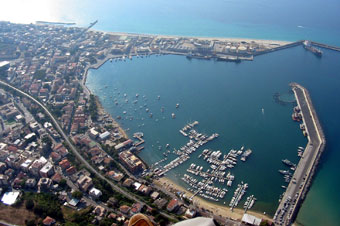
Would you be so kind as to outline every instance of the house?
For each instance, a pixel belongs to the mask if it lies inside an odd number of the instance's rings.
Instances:
[[[179,207],[179,203],[177,199],[173,199],[168,203],[167,208],[167,210],[170,212],[174,211]]]
[[[59,162],[61,159],[61,155],[56,152],[52,152],[50,155],[51,160],[54,162]]]
[[[123,205],[119,207],[121,213],[122,212],[124,214],[128,214],[130,210],[130,207],[126,205]]]
[[[136,214],[141,212],[142,208],[144,207],[144,205],[140,203],[134,203],[131,208],[130,211],[130,215],[132,216]]]
[[[58,173],[56,173],[52,176],[51,180],[56,183],[58,183],[62,180],[62,176]]]
[[[0,173],[3,173],[7,168],[7,166],[5,162],[0,162]]]
[[[52,163],[48,162],[41,168],[40,173],[41,177],[49,177],[53,175],[54,173],[54,168]]]
[[[106,211],[106,209],[105,208],[98,205],[99,206],[96,206],[94,210],[93,209],[93,213],[97,216],[102,217],[105,215]]]
[[[113,197],[110,197],[108,201],[107,200],[107,204],[111,205],[112,206],[116,206],[118,204],[118,200]]]
[[[36,179],[32,178],[28,178],[30,179],[27,179],[25,183],[26,187],[30,188],[34,188],[36,185],[37,184]]]
[[[123,186],[126,187],[131,187],[133,183],[133,180],[129,178],[128,178],[123,182]]]
[[[262,220],[261,219],[249,214],[245,213],[242,218],[242,222],[248,225],[260,225]]]
[[[91,190],[90,188],[89,194],[92,198],[97,199],[102,195],[102,193],[99,189],[93,188]]]
[[[99,136],[100,140],[104,140],[109,138],[110,136],[110,132],[106,131],[106,132],[100,134]]]
[[[9,177],[7,175],[1,174],[0,175],[0,186],[7,186],[8,185],[8,181]]]
[[[29,171],[29,167],[33,161],[34,160],[28,159],[24,161],[20,166],[20,167],[24,172],[28,172]]]
[[[195,217],[196,213],[197,213],[194,209],[190,209],[188,208],[185,213],[185,215],[187,218],[191,218]]]
[[[121,181],[124,176],[122,173],[114,171],[115,170],[110,170],[112,171],[107,172],[107,176],[114,180],[118,182]]]
[[[96,139],[98,137],[99,133],[93,128],[91,128],[89,134],[89,135],[92,139]]]
[[[130,139],[127,140],[121,143],[116,145],[115,148],[115,150],[119,151],[126,147],[130,147],[132,145],[133,141]]]
[[[78,179],[77,183],[79,187],[81,190],[86,192],[93,184],[92,179],[88,176],[85,175],[83,176],[82,177]]]
[[[156,192],[154,192],[149,196],[154,200],[156,200],[159,196],[160,194],[159,193],[155,191]]]
[[[40,178],[39,182],[38,183],[38,190],[40,191],[44,190],[48,190],[50,188],[52,184],[52,180],[48,178]]]
[[[143,171],[145,167],[141,160],[136,156],[129,151],[124,151],[120,153],[119,154],[119,160],[128,168],[130,172],[134,173],[138,173]]]
[[[139,187],[139,191],[143,193],[144,195],[148,195],[152,192],[152,188],[149,186],[146,185],[142,186],[140,189]]]
[[[50,226],[55,224],[56,222],[56,220],[48,216],[42,221],[44,222],[42,222],[44,226]]]
[[[160,199],[155,200],[154,203],[159,209],[161,209],[166,205],[168,201],[167,200],[163,198],[164,199],[158,198]]]
[[[77,169],[76,171],[76,167],[72,166],[70,167],[67,169],[66,168],[66,173],[67,175],[71,175],[75,173],[76,173]]]
[[[39,176],[39,172],[42,167],[47,163],[47,160],[43,157],[42,157],[39,159],[34,161],[29,168],[29,170],[33,175],[38,176]]]
[[[65,170],[70,167],[71,164],[70,163],[68,160],[69,159],[63,159],[63,160],[59,162],[59,166],[63,169],[61,170]]]
[[[6,192],[2,197],[1,202],[2,202],[6,205],[13,205],[21,195],[21,192],[19,191],[13,191],[9,192]]]

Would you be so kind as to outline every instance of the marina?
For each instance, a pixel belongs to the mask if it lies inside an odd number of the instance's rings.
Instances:
[[[171,118],[172,117],[167,117],[172,112],[176,113],[176,120],[172,121],[177,124],[177,128],[176,128],[175,132],[177,132],[179,136],[181,136],[186,139],[188,139],[188,138],[178,132],[179,131],[178,126],[181,122],[181,121],[190,119],[190,117],[186,116],[187,117],[183,117],[183,112],[181,111],[185,111],[189,103],[184,100],[180,100],[181,105],[180,109],[179,107],[180,112],[177,112],[177,110],[170,110],[172,107],[173,109],[176,104],[176,102],[180,102],[178,100],[172,101],[169,105],[169,106],[162,101],[168,100],[167,99],[167,95],[159,91],[156,91],[154,95],[147,94],[149,101],[151,100],[155,100],[157,97],[157,93],[161,94],[161,99],[162,103],[154,108],[148,101],[148,107],[152,112],[154,115],[154,119],[159,118],[161,121],[161,117],[160,117],[155,113],[159,113],[162,106],[166,107],[165,108],[164,111],[167,112],[163,115],[167,118]],[[174,154],[173,152],[173,148],[181,147],[183,145],[177,143],[172,140],[164,140],[166,139],[160,140],[160,144],[156,144],[156,139],[159,140],[159,138],[155,138],[153,141],[149,141],[150,137],[149,133],[147,136],[148,141],[146,145],[149,146],[149,151],[152,144],[155,148],[154,152],[158,150],[158,146],[162,145],[162,151],[160,151],[161,157],[166,157],[162,154],[165,152],[164,148],[166,143],[170,143],[171,145],[170,153],[165,153],[169,155],[167,157],[169,161],[174,158],[170,155]],[[297,160],[291,155],[283,155],[278,157],[278,160],[276,160],[276,168],[275,173],[277,178],[280,178],[281,183],[282,181],[282,177],[277,173],[278,167],[282,159],[287,158],[297,163]],[[219,130],[210,129],[205,131],[203,128],[204,133],[208,134],[212,134],[214,131],[218,131],[223,136],[223,139],[228,140],[233,140],[236,138],[232,137],[231,139],[230,134],[227,135]],[[257,109],[257,110],[261,115],[261,108],[262,106],[265,110],[265,117],[267,117],[272,113],[272,109],[262,102]],[[300,141],[301,142],[297,142],[292,145],[291,150],[294,150],[293,156],[297,156],[297,147],[301,145],[301,147],[304,143]],[[189,164],[190,166],[190,161],[192,161],[194,156],[201,154],[202,153],[196,151],[197,155],[194,152],[190,155],[191,159],[182,167],[180,167],[180,171],[184,168],[185,171],[187,169],[186,165]],[[253,165],[252,161],[249,160],[257,159],[255,160],[258,161],[257,157],[252,155],[245,161],[250,161],[249,165],[250,164]],[[147,127],[152,124],[153,125],[149,118],[147,120],[145,116],[144,118],[144,122]],[[200,163],[197,165],[203,166],[203,170],[202,171],[206,172],[207,169],[210,169],[208,165],[208,167],[204,164]],[[247,139],[242,140],[235,145],[233,143],[232,146],[236,147],[243,144],[241,143],[247,140]],[[214,148],[211,148],[207,146],[208,149],[213,150],[217,150],[223,147],[214,147],[217,145],[213,144]],[[202,124],[206,125],[206,124],[202,118],[197,118],[201,123]],[[130,124],[128,126],[125,120],[121,122],[127,126],[124,127],[127,127],[132,128]],[[141,93],[140,98],[146,92],[139,90],[138,89],[138,93]],[[148,152],[146,151],[141,153],[142,156],[147,156]],[[259,148],[257,147],[253,149],[256,150],[256,153],[263,150],[258,150]],[[238,169],[239,167],[238,166],[242,163],[238,163],[237,167],[234,167],[234,169]],[[278,184],[277,186],[280,190],[282,184]],[[170,176],[175,173],[177,171],[172,171],[174,172],[166,176]],[[261,197],[262,196],[257,193],[259,192],[255,192],[256,196],[260,196]],[[138,120],[138,117],[134,116],[134,120]],[[132,110],[126,110],[129,114]],[[175,136],[174,132],[169,136]],[[166,159],[165,161],[161,163],[168,163]],[[137,124],[142,124],[139,120]],[[143,131],[143,132],[147,131],[146,127]],[[160,159],[157,159],[153,162],[155,162],[161,159],[160,157]],[[136,95],[135,94],[137,90],[135,90],[133,95]],[[203,154],[200,159],[203,160]],[[251,146],[248,144],[246,144],[246,146]],[[261,203],[259,203],[259,208],[261,205]],[[125,91],[121,91],[122,94]],[[184,142],[181,139],[180,142]],[[245,179],[248,181],[249,183],[249,179]],[[314,56],[311,54],[307,54],[309,55]],[[300,51],[305,51],[301,48],[302,50]],[[283,168],[281,168],[285,170],[287,169]],[[224,136],[225,136],[227,137],[225,139]],[[222,146],[225,147],[225,144]],[[145,158],[148,159],[152,159],[150,158]],[[276,201],[277,204],[277,198],[275,201]],[[273,92],[271,92],[271,96]],[[230,147],[228,144],[226,145]],[[190,79],[194,79],[194,76],[193,78]],[[129,92],[128,95],[130,95]],[[230,117],[230,115],[227,116]],[[205,132],[207,131],[208,133]],[[228,150],[230,149],[229,147]]]
[[[178,149],[174,148],[173,153],[178,156],[178,157],[173,160],[161,168],[156,168],[153,172],[158,176],[163,176],[169,171],[177,167],[182,164],[189,159],[190,159],[190,155],[194,152],[200,147],[213,140],[219,136],[216,132],[210,136],[205,135],[196,131],[196,130],[192,128],[200,123],[197,121],[192,122],[194,123],[189,123],[182,128],[184,129],[179,130],[182,135],[188,138],[189,138],[189,142],[188,142],[177,150]],[[162,154],[166,156],[166,153]],[[170,152],[168,151],[167,151],[168,154]]]

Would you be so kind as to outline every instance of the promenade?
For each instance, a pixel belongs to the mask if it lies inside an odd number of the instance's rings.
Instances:
[[[303,122],[306,128],[308,141],[304,152],[293,175],[291,182],[290,182],[274,216],[274,222],[278,225],[291,225],[294,221],[300,206],[305,197],[311,183],[312,178],[319,159],[324,149],[325,143],[325,138],[308,92],[305,88],[298,84],[292,83],[291,85],[294,92],[297,103],[301,111]]]

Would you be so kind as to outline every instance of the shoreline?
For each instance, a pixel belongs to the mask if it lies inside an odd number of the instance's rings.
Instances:
[[[212,213],[217,216],[220,216],[234,220],[241,220],[244,213],[244,209],[235,208],[231,212],[230,208],[221,204],[216,204],[208,201],[200,197],[196,196],[193,199],[193,205],[200,209],[204,212],[206,211]],[[111,114],[108,113],[100,102],[97,95],[93,94],[90,89],[86,86],[86,82],[89,70],[93,69],[97,70],[108,61],[116,55],[109,54],[103,59],[99,61],[95,64],[89,65],[86,67],[84,75],[81,83],[83,87],[87,90],[88,94],[91,94],[95,96],[97,101],[98,106],[98,110],[105,114],[105,113],[109,114],[113,121],[113,123],[118,129],[124,138],[128,139],[128,136],[126,132],[121,126],[114,118]],[[170,179],[165,177],[158,178],[152,182],[161,187],[174,194],[176,190],[186,194],[190,197],[193,194],[187,190]],[[262,219],[271,221],[272,217],[259,212],[249,210],[246,212]]]
[[[277,47],[292,44],[293,42],[286,41],[272,40],[249,39],[247,38],[235,38],[213,37],[193,37],[183,36],[165,35],[139,34],[135,33],[113,32],[105,32],[92,30],[95,32],[99,32],[112,35],[119,36],[140,36],[158,38],[181,38],[203,40],[208,40],[210,41],[215,40],[225,42],[246,42],[250,43],[254,42],[260,45],[265,45],[273,47]],[[235,220],[241,220],[244,214],[244,210],[239,208],[235,208],[232,212],[229,207],[221,204],[220,203],[216,204],[206,200],[200,197],[195,196],[193,199],[193,205],[200,209],[203,213],[206,212],[218,216],[228,218]],[[87,65],[82,79],[81,84],[88,96],[91,94],[95,96],[97,101],[98,107],[98,111],[103,114],[108,114],[112,118],[113,124],[119,131],[124,138],[128,139],[128,136],[126,132],[121,126],[114,118],[113,116],[108,113],[100,102],[98,96],[93,94],[91,90],[86,86],[87,77],[90,69],[98,69],[108,61],[111,59],[124,56],[126,54],[120,54],[114,55],[107,51],[105,58],[96,60],[98,61],[94,64]],[[163,177],[157,180],[154,180],[154,183],[159,186],[164,188],[174,194],[177,193],[174,191],[180,191],[186,194],[190,197],[192,194],[185,189],[168,178]],[[273,216],[265,215],[264,213],[248,210],[247,213],[248,213],[262,219],[271,221]],[[133,54],[130,56],[134,56]]]
[[[234,220],[241,220],[243,216],[244,212],[244,210],[239,208],[235,208],[232,212],[228,206],[224,206],[220,204],[216,204],[208,201],[200,197],[196,196],[193,199],[192,204],[203,212],[208,212],[215,215],[216,216],[227,218]],[[181,192],[187,196],[192,196],[192,193],[188,191],[187,190],[170,179],[165,177],[161,177],[161,178],[153,180],[153,183],[163,188],[172,193]],[[247,213],[255,216],[264,220],[272,221],[272,217],[256,211],[248,210]]]
[[[100,112],[103,114],[109,114],[112,120],[112,124],[118,129],[119,133],[121,133],[124,138],[127,139],[129,138],[128,134],[126,132],[121,126],[114,118],[111,114],[107,112],[101,103],[98,96],[92,93],[92,91],[86,86],[86,82],[89,70],[92,69],[96,70],[98,69],[108,61],[112,58],[116,56],[114,55],[108,54],[104,59],[100,60],[98,60],[96,64],[93,64],[86,66],[85,70],[81,83],[81,85],[85,91],[86,95],[91,96],[89,95],[94,95],[96,99],[98,110]]]
[[[250,42],[254,41],[260,44],[268,44],[268,42],[273,43],[284,45],[292,43],[297,41],[278,40],[268,39],[244,38],[240,37],[221,37],[201,36],[180,35],[179,35],[156,34],[127,32],[125,32],[105,31],[97,30],[90,30],[96,32],[101,32],[107,34],[115,35],[128,36],[145,36],[149,37],[170,38],[184,38],[188,39],[211,40],[229,41],[238,42],[245,41]]]

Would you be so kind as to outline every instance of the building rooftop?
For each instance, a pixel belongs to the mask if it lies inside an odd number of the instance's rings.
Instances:
[[[8,192],[4,193],[4,194],[1,200],[5,205],[13,205],[16,201],[20,195],[21,194],[20,191],[11,191],[13,192]]]

